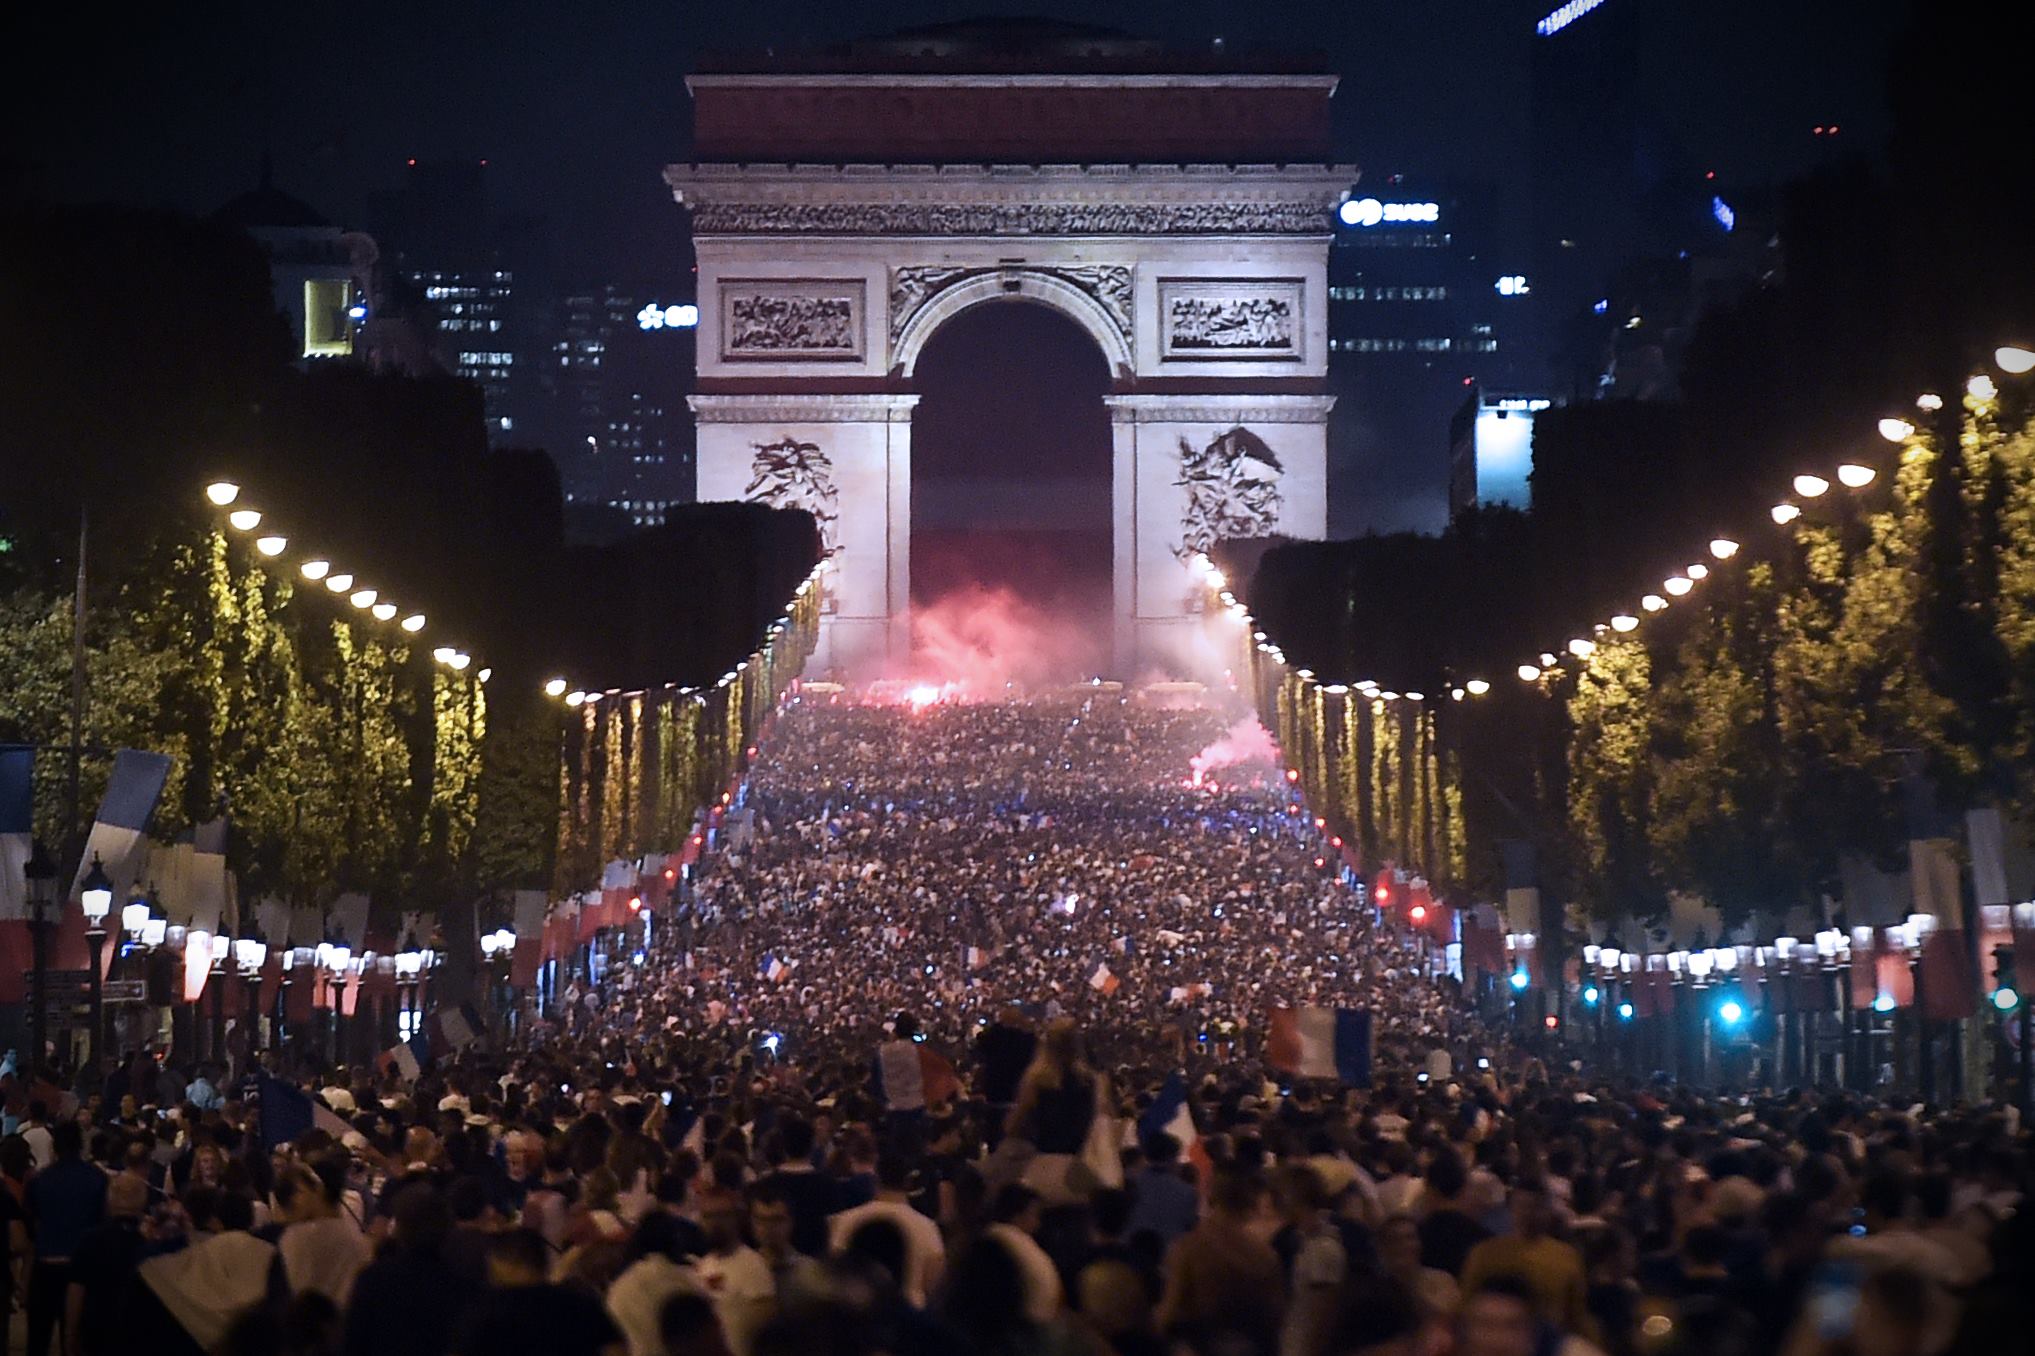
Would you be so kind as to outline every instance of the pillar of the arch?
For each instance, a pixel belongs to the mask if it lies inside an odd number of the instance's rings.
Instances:
[[[1197,671],[1198,610],[1202,596],[1185,563],[1193,553],[1225,537],[1324,538],[1327,531],[1327,419],[1335,398],[1323,395],[1249,395],[1215,394],[1106,396],[1113,422],[1115,650],[1119,672],[1128,675],[1155,668],[1173,672]]]
[[[702,394],[689,398],[697,424],[697,497],[701,502],[746,500],[807,509],[819,520],[832,566],[825,576],[819,644],[808,671],[864,677],[880,674],[908,656],[910,641],[910,434],[915,395]]]

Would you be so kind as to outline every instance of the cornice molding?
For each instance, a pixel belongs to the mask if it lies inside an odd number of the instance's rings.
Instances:
[[[914,394],[838,395],[759,394],[695,394],[687,397],[689,406],[700,424],[809,423],[908,423],[921,396]]]
[[[1114,423],[1177,423],[1231,425],[1270,424],[1317,424],[1325,422],[1337,399],[1330,395],[1264,395],[1240,394],[1234,397],[1206,394],[1171,395],[1106,395],[1103,399]]]

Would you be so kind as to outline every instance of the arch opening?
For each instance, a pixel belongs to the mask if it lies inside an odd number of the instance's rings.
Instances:
[[[1057,308],[1020,295],[974,304],[946,318],[924,341],[913,372],[920,399],[913,416],[910,562],[915,647],[923,654],[952,648],[969,652],[967,660],[933,654],[950,669],[970,662],[984,669],[974,677],[1036,682],[1081,679],[1109,669],[1113,593],[1112,428],[1103,397],[1112,382],[1108,359],[1086,327]]]

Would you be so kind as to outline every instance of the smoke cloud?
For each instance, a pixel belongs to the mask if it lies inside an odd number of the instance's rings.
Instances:
[[[1276,769],[1279,755],[1277,747],[1269,733],[1255,717],[1245,717],[1234,724],[1220,737],[1190,759],[1191,782],[1201,786],[1211,772],[1247,764],[1260,764],[1263,768],[1253,769],[1254,773],[1269,774]]]
[[[1027,603],[1008,590],[968,582],[929,604],[916,605],[913,614],[913,652],[904,669],[883,676],[940,689],[943,699],[984,697],[1002,692],[1008,683],[1024,688],[1083,681],[1105,672],[1110,638],[1063,616],[1057,616]]]

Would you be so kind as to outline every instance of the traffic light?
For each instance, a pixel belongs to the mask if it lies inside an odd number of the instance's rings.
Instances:
[[[1995,949],[1995,987],[1990,999],[1996,1010],[2004,1014],[2014,1012],[2021,1002],[2017,980],[2014,949],[2012,945],[2001,945]]]

